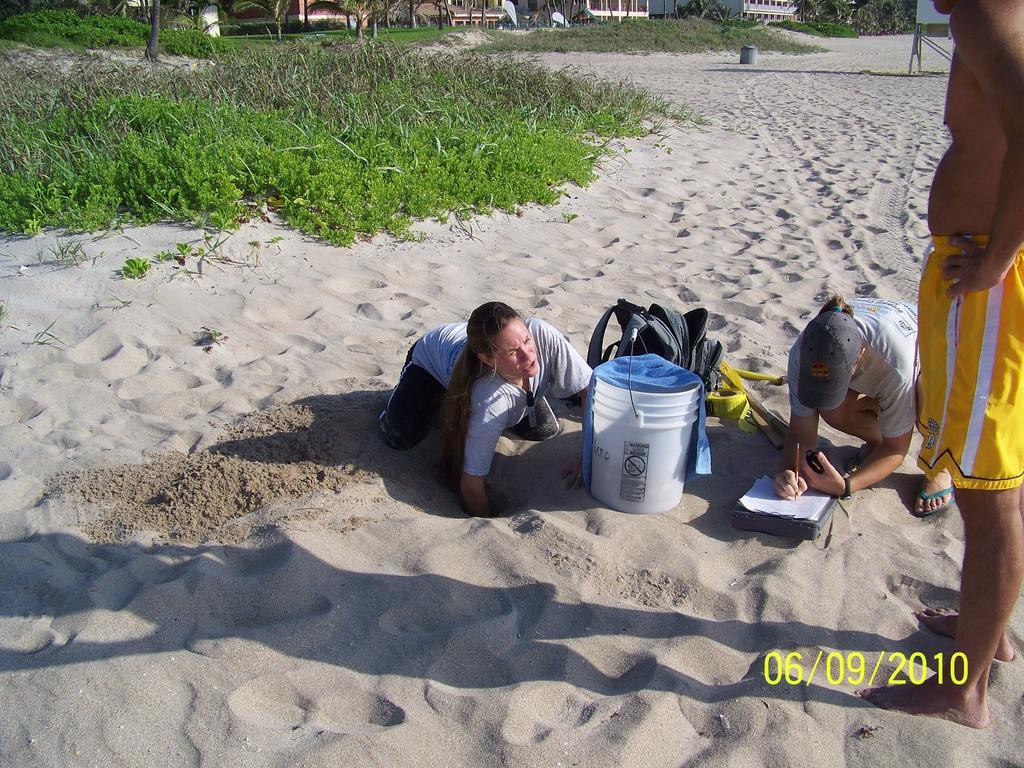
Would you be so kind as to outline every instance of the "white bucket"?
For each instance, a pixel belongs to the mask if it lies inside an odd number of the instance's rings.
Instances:
[[[697,381],[677,392],[655,393],[633,391],[630,400],[630,391],[596,379],[589,406],[592,410],[593,426],[590,484],[591,496],[611,508],[628,513],[648,514],[666,511],[678,505],[682,497],[689,447],[702,402],[700,385]]]

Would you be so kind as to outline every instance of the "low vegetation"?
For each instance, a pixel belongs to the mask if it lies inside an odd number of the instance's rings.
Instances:
[[[822,50],[818,47],[791,40],[759,25],[736,24],[693,17],[680,19],[633,19],[611,24],[595,24],[560,30],[536,30],[526,33],[493,33],[494,42],[479,49],[486,52],[507,51],[551,52],[659,52],[692,53],[726,50],[735,50],[744,45],[754,45],[763,51],[787,53],[807,53]]]
[[[122,277],[128,279],[140,279],[148,273],[151,267],[151,263],[143,258],[131,257],[126,259],[119,272]]]
[[[144,49],[150,32],[147,24],[118,16],[94,15],[82,16],[70,10],[43,10],[13,16],[0,21],[0,39],[36,47],[60,47],[72,49],[131,48]],[[164,29],[160,35],[161,50],[169,54],[208,58],[225,49],[225,43],[196,29]]]
[[[565,183],[587,184],[608,138],[643,135],[663,121],[686,118],[640,91],[553,72],[525,62],[498,61],[480,55],[419,55],[387,45],[324,47],[295,44],[223,55],[217,65],[184,72],[147,67],[121,68],[84,59],[73,70],[11,62],[0,70],[0,113],[6,116],[0,139],[0,229],[33,234],[46,225],[93,231],[117,221],[150,222],[164,218],[226,229],[269,208],[293,226],[340,245],[383,230],[404,236],[412,219],[496,209],[513,210],[524,203],[555,203]]]
[[[435,42],[454,30],[449,27],[438,29],[435,25],[412,28],[395,27],[378,29],[375,37],[373,31],[366,31],[366,36],[379,42],[387,42],[398,46],[421,44]],[[222,41],[228,44],[244,44],[256,42],[270,43],[276,41],[272,23],[233,22],[221,25]],[[286,33],[281,36],[284,41],[309,41],[331,43],[357,40],[356,30],[334,27],[317,28],[314,24],[314,28],[308,31]]]
[[[785,21],[771,22],[768,26],[781,28],[814,36],[842,38],[855,38],[859,36],[857,30],[847,24],[828,22],[811,22],[807,23],[790,20]]]

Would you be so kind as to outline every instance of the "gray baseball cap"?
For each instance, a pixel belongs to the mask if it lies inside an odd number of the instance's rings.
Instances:
[[[817,410],[830,410],[839,406],[845,398],[864,341],[853,317],[839,310],[827,310],[814,318],[807,326],[800,338],[800,367],[797,385],[797,398],[803,406]]]

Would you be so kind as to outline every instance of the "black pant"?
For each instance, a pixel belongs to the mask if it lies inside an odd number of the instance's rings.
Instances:
[[[398,382],[379,418],[379,424],[385,442],[389,447],[400,450],[410,449],[422,441],[429,432],[435,415],[439,410],[446,388],[425,369],[411,362],[412,352],[410,348]]]

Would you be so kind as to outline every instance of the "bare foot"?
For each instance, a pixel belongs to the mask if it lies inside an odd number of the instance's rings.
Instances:
[[[952,481],[948,471],[942,470],[931,480],[925,478],[918,496],[915,501],[915,508],[913,514],[918,517],[928,517],[953,500],[952,493]],[[944,494],[940,492],[950,490],[950,494]]]
[[[989,726],[989,714],[986,702],[975,691],[952,685],[937,685],[934,675],[919,686],[909,684],[866,689],[857,692],[860,697],[883,709],[946,719],[969,727],[981,729]]]
[[[914,616],[923,624],[936,633],[945,636],[955,639],[958,625],[958,613],[945,609],[926,608],[921,611],[915,612]],[[1015,652],[1007,636],[1004,631],[996,650],[995,657],[998,661],[1006,662],[1014,661]]]

